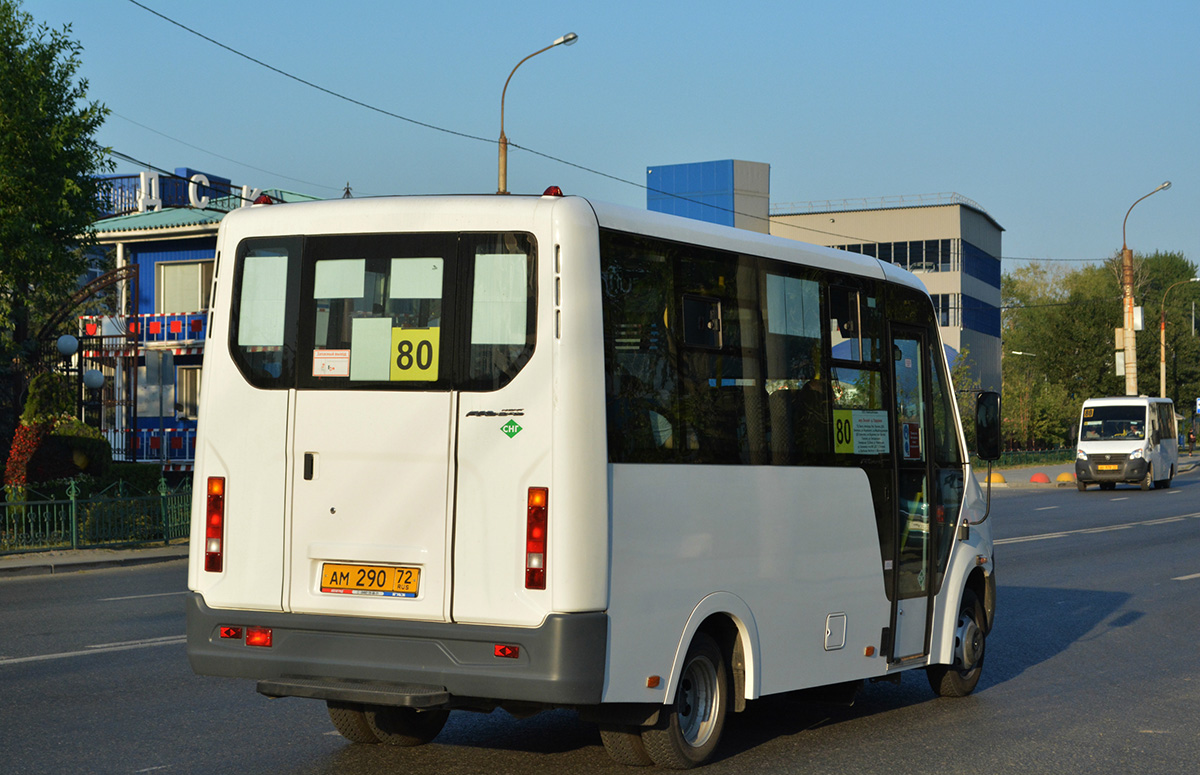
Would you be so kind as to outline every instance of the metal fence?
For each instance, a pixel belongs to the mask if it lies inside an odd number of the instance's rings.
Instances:
[[[190,480],[173,490],[160,480],[157,494],[126,493],[123,485],[115,485],[92,497],[79,499],[77,485],[72,481],[68,487],[66,499],[50,500],[25,499],[1,503],[3,520],[0,524],[0,555],[61,549],[111,548],[158,543],[166,544],[189,536],[191,493]]]
[[[1000,459],[993,463],[993,467],[998,469],[1065,464],[1074,462],[1076,455],[1075,448],[1067,448],[1040,450],[1010,450],[1002,452]],[[973,455],[972,463],[977,469],[987,467],[985,463]]]

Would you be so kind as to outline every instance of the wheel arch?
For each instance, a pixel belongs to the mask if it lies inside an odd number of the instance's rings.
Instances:
[[[703,631],[715,640],[720,648],[729,668],[734,698],[734,711],[744,710],[746,700],[759,698],[761,687],[761,669],[759,635],[752,611],[741,598],[731,593],[717,592],[707,596],[698,603],[689,617],[679,641],[664,695],[664,705],[673,702],[682,673],[686,654],[696,633]]]

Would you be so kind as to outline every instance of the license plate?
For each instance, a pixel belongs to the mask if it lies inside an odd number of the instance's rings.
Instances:
[[[1102,464],[1097,466],[1098,470],[1105,471],[1114,471],[1119,469],[1119,465],[1115,464]]]
[[[415,598],[419,590],[420,569],[413,567],[377,566],[324,563],[322,569],[320,591],[326,593]]]

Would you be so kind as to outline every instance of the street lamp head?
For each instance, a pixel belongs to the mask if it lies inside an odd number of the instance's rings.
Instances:
[[[1162,190],[1166,190],[1170,188],[1172,184],[1169,180],[1163,182],[1155,191]]]
[[[574,44],[578,39],[578,35],[573,32],[569,32],[555,41],[553,45],[564,45],[569,46]],[[1165,184],[1169,186],[1169,183]]]

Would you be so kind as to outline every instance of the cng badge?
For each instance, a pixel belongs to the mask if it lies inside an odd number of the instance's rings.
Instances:
[[[510,439],[514,437],[523,429],[515,420],[509,420],[501,429]]]

